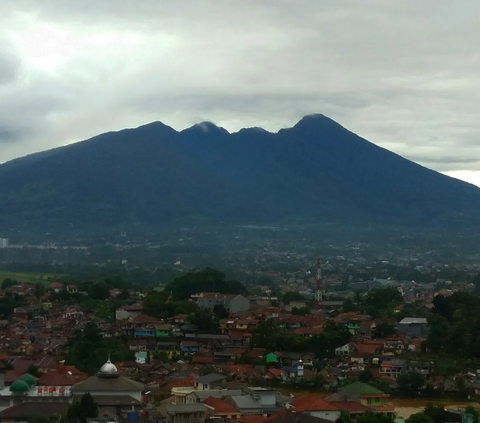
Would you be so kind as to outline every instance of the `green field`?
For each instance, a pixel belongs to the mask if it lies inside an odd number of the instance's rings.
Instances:
[[[17,280],[19,282],[30,282],[34,283],[39,282],[50,283],[49,278],[52,278],[54,282],[58,277],[63,276],[63,275],[48,274],[34,273],[12,272],[0,270],[0,284],[3,280],[8,278]]]

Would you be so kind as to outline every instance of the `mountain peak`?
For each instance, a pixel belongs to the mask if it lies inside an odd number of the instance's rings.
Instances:
[[[198,123],[187,129],[183,131],[182,132],[186,131],[191,132],[191,131],[200,132],[205,134],[218,133],[228,134],[228,131],[224,128],[220,127],[209,121],[204,121],[200,123]]]

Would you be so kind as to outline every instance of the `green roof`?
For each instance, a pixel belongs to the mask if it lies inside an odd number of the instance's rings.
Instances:
[[[27,373],[22,376],[21,376],[19,380],[21,380],[27,383],[30,387],[35,385],[36,383],[36,378],[32,375]]]
[[[355,382],[353,383],[339,388],[339,391],[342,392],[354,394],[358,395],[379,394],[384,394],[384,392],[368,384],[359,382]]]
[[[16,381],[10,386],[10,391],[13,393],[25,393],[29,391],[30,389],[29,385],[24,381],[20,379]]]

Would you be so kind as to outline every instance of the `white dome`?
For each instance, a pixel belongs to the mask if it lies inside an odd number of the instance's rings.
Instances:
[[[99,372],[100,374],[109,375],[114,375],[118,374],[118,371],[116,366],[109,360],[100,368]]]

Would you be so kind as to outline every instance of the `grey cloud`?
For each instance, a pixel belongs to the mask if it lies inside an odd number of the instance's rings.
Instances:
[[[19,155],[83,139],[101,132],[159,120],[180,129],[202,120],[212,121],[233,131],[245,126],[261,126],[272,131],[293,124],[305,114],[319,112],[331,117],[352,131],[380,145],[439,170],[480,170],[480,163],[472,159],[480,155],[480,146],[476,141],[480,126],[477,118],[480,112],[480,61],[476,44],[480,31],[475,18],[480,14],[480,1],[466,0],[460,5],[442,0],[387,2],[381,0],[320,2],[313,0],[298,2],[287,0],[234,0],[227,2],[212,0],[180,0],[173,2],[118,0],[67,2],[60,0],[18,0],[0,5],[0,16],[6,16],[6,32],[22,62],[22,78],[9,79],[9,90],[0,88],[0,103],[11,102],[13,114],[8,114],[0,106],[0,123],[8,120],[9,128],[25,127],[18,141],[0,150],[0,162]],[[41,55],[33,53],[23,37],[30,31],[44,37],[40,50],[52,56],[52,71]],[[63,37],[70,49],[56,56],[53,44]]]

